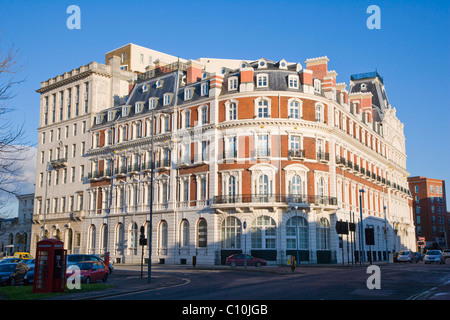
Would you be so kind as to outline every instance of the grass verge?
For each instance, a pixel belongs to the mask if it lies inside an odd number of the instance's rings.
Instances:
[[[20,286],[14,287],[8,286],[4,287],[0,287],[0,301],[3,297],[4,300],[34,300],[45,299],[57,296],[68,295],[75,293],[79,293],[86,292],[103,290],[108,289],[115,286],[101,283],[94,283],[92,284],[81,284],[81,289],[73,289],[71,290],[66,287],[65,293],[33,293],[33,286]]]

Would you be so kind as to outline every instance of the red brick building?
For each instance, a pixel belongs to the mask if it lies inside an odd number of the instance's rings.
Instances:
[[[437,248],[441,249],[449,247],[449,230],[450,226],[446,203],[445,180],[433,179],[420,176],[408,177],[409,188],[413,198],[413,211],[417,237],[424,237],[426,242],[426,248]]]

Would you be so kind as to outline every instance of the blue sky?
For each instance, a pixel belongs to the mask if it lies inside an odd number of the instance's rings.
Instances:
[[[240,1],[51,1],[2,1],[0,15],[1,47],[4,51],[12,44],[21,51],[20,63],[25,67],[18,77],[27,80],[15,89],[16,96],[10,104],[18,109],[12,115],[16,122],[25,124],[26,136],[31,143],[36,143],[40,95],[35,92],[43,81],[92,61],[104,63],[104,53],[130,42],[187,59],[206,57],[238,59],[257,59],[263,57],[269,59],[303,63],[308,58],[329,56],[329,69],[338,72],[338,82],[348,83],[351,74],[377,70],[383,78],[391,105],[397,109],[397,116],[405,125],[407,169],[412,176],[418,175],[450,181],[448,166],[450,155],[448,128],[450,118],[448,96],[450,82],[449,35],[450,1],[444,1]],[[81,30],[70,30],[65,26],[69,15],[65,10],[73,3],[81,8]],[[377,5],[381,11],[381,30],[369,30],[365,24],[370,15],[365,12],[370,5]]]

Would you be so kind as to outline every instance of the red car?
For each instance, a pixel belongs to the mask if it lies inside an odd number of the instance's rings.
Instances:
[[[105,264],[101,261],[87,261],[85,262],[80,262],[76,264],[69,266],[66,271],[66,279],[73,275],[76,271],[80,273],[81,281],[89,284],[89,283],[101,280],[106,283],[109,274],[108,269]]]
[[[260,258],[256,258],[249,255],[239,254],[235,254],[230,256],[226,259],[226,265],[228,265],[232,267],[239,266],[244,266],[244,258],[246,255],[246,262],[248,266],[253,266],[257,267],[266,266],[266,263],[267,264],[265,260]]]

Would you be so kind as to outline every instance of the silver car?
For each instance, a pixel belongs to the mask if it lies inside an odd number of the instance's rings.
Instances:
[[[416,262],[417,264],[418,260],[419,260],[417,255],[414,255],[412,251],[401,251],[398,256],[397,259],[398,262],[411,262],[409,263]]]
[[[440,250],[429,250],[426,254],[424,258],[424,263],[427,264],[436,263],[445,264],[445,258],[443,254]]]
[[[445,258],[450,258],[450,249],[445,249],[443,252],[444,258],[447,259]]]

